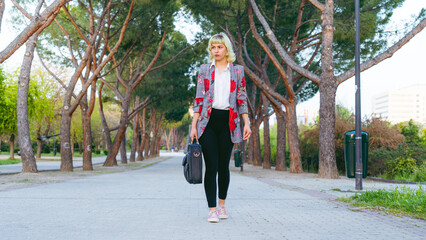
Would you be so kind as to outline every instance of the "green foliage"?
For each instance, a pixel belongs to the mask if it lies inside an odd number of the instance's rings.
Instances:
[[[405,187],[400,188],[396,187],[393,191],[389,191],[382,189],[375,191],[367,191],[364,193],[356,194],[347,199],[351,201],[352,205],[357,206],[362,206],[369,207],[377,209],[379,207],[384,207],[386,211],[394,213],[399,213],[409,215],[422,219],[426,219],[426,192],[420,184],[419,189],[413,189]]]
[[[368,175],[371,176],[377,176],[384,175],[389,169],[387,163],[389,161],[391,161],[397,158],[402,156],[404,153],[402,150],[402,148],[392,149],[382,147],[380,148],[372,148],[370,147],[368,158],[369,159],[368,166]]]
[[[416,160],[412,158],[408,157],[399,157],[395,159],[387,162],[388,168],[389,169],[388,174],[392,177],[401,176],[399,177],[405,178],[412,174],[414,171],[417,165],[416,164]]]
[[[270,141],[271,155],[271,159],[270,159],[272,167],[273,165],[274,167],[276,163],[277,145],[277,125],[275,124],[274,126],[270,127]],[[262,157],[264,153],[264,144],[263,129],[260,129],[259,131],[260,139],[261,155]],[[262,158],[263,161],[263,156]]]
[[[6,160],[0,160],[0,165],[4,165],[13,164],[19,163],[22,161],[18,159],[8,159]]]
[[[426,182],[426,162],[422,162],[424,163],[419,167],[416,167],[414,170],[413,174],[411,174],[409,181],[420,182]]]

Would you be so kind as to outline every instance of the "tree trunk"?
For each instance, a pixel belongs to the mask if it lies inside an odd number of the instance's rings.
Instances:
[[[138,115],[137,115],[134,120],[133,127],[133,135],[131,147],[130,162],[135,162],[136,149],[138,144],[137,145],[138,135]],[[134,106],[138,106],[139,104],[139,96],[137,96],[135,100]]]
[[[60,171],[73,171],[72,150],[73,144],[70,144],[71,140],[70,132],[71,124],[71,117],[66,110],[68,109],[68,105],[64,103],[64,106],[62,110],[61,121],[60,127],[61,131],[60,139],[61,143],[60,151],[61,155],[61,164]]]
[[[36,142],[37,140],[37,146],[36,159],[41,159],[42,145],[42,141],[37,139]]]
[[[41,137],[41,127],[40,124],[37,128],[36,134],[37,138],[36,140],[37,144],[36,159],[40,159],[41,158],[42,146],[42,141],[43,140],[37,139]]]
[[[141,138],[140,143],[138,155],[137,161],[142,161],[144,158],[143,154],[144,154],[145,135],[145,124],[146,108],[144,108],[140,124],[141,124],[140,129],[141,127],[140,138]]]
[[[83,154],[83,170],[86,171],[91,171],[93,170],[92,161],[92,146],[91,125],[91,117],[89,116],[88,109],[87,98],[87,94],[85,94],[81,100],[80,103],[81,114],[82,118],[83,132],[83,142],[82,146]]]
[[[335,158],[335,94],[338,85],[334,76],[333,53],[333,38],[334,28],[333,24],[334,4],[332,0],[327,0],[324,5],[324,11],[322,15],[322,27],[321,68],[321,84],[319,85],[320,99],[319,134],[319,166],[318,177],[323,178],[339,178]]]
[[[261,166],[262,164],[261,154],[260,147],[260,139],[259,128],[256,124],[255,127],[255,129],[252,129],[252,134],[251,138],[253,139],[253,165],[256,166]]]
[[[103,98],[99,97],[99,113],[101,120],[103,128],[102,130],[104,137],[106,147],[108,151],[108,153],[111,151],[112,147],[111,135],[110,130],[107,123],[103,110],[103,106],[102,99]],[[101,96],[102,89],[103,85],[101,83],[101,87],[99,89],[99,96]]]
[[[136,150],[138,143],[137,144],[138,136],[138,132],[137,134],[138,129],[137,116],[135,120],[134,119],[133,130],[133,135],[131,147],[131,152],[129,161],[131,162],[135,162],[136,156]]]
[[[275,111],[277,118],[277,148],[276,161],[276,165],[275,170],[278,171],[286,171],[287,169],[285,156],[286,146],[286,123],[285,112],[284,112],[280,109]]]
[[[286,106],[287,120],[287,130],[288,140],[290,155],[290,172],[293,173],[301,173],[303,172],[299,145],[298,132],[297,120],[296,109],[296,102],[294,101],[290,101],[290,105]]]
[[[269,119],[269,111],[268,106],[269,108],[269,102],[263,94],[262,93],[262,98],[263,108],[262,112],[265,117],[263,121],[263,126],[264,132],[263,130],[264,146],[263,166],[263,169],[271,169],[271,153],[270,138]]]
[[[11,134],[9,141],[10,156],[9,157],[10,159],[14,159],[14,154],[15,146],[14,148],[15,135],[13,134]]]
[[[123,98],[121,109],[122,109],[121,114],[119,128],[118,128],[116,136],[112,145],[111,151],[108,152],[108,155],[105,162],[104,161],[104,166],[115,166],[117,165],[116,158],[117,155],[121,145],[123,138],[125,138],[125,134],[128,123],[128,112],[130,104],[131,91],[130,87],[126,92],[124,99]],[[127,161],[127,156],[126,159]]]
[[[38,172],[36,162],[33,151],[30,136],[29,122],[28,107],[28,96],[30,81],[31,67],[34,55],[38,34],[37,33],[30,37],[26,44],[26,51],[22,65],[18,83],[17,106],[17,124],[22,164],[22,172],[30,172],[34,173]]]
[[[333,179],[339,178],[335,158],[335,116],[334,112],[335,104],[335,87],[328,87],[324,82],[319,86],[320,96],[320,105],[319,128],[319,162],[318,177],[323,178],[335,178]]]
[[[120,152],[121,162],[122,164],[126,164],[128,163],[127,159],[126,146],[126,137],[124,133],[124,135],[120,145]]]
[[[151,139],[148,133],[145,133],[144,140],[144,159],[150,158],[149,157],[149,147]]]

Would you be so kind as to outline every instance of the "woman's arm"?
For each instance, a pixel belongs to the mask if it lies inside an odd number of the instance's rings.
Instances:
[[[249,114],[245,113],[241,115],[243,119],[244,123],[243,138],[243,140],[247,140],[250,136],[251,135],[251,131],[248,115]]]
[[[190,135],[191,141],[195,138],[194,137],[198,140],[197,125],[198,120],[200,116],[202,110],[204,97],[205,93],[205,89],[203,79],[202,71],[203,65],[200,68],[198,75],[197,84],[197,88],[196,95],[194,103],[194,109],[193,107],[194,112],[193,117],[191,131]]]
[[[196,113],[194,112],[192,123],[191,131],[190,136],[191,141],[193,141],[194,137],[195,137],[198,142],[198,140],[197,125],[198,119],[200,115],[200,113]]]

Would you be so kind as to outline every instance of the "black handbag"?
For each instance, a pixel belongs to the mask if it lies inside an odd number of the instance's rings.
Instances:
[[[203,166],[202,161],[202,148],[200,144],[196,142],[195,137],[192,143],[193,144],[189,144],[187,154],[184,156],[182,164],[183,168],[184,176],[188,183],[193,184],[198,184],[202,183],[202,170]]]

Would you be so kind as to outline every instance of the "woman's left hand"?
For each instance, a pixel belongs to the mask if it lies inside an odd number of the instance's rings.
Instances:
[[[250,136],[251,134],[251,130],[249,124],[245,124],[244,127],[243,136],[243,140],[247,140]]]

